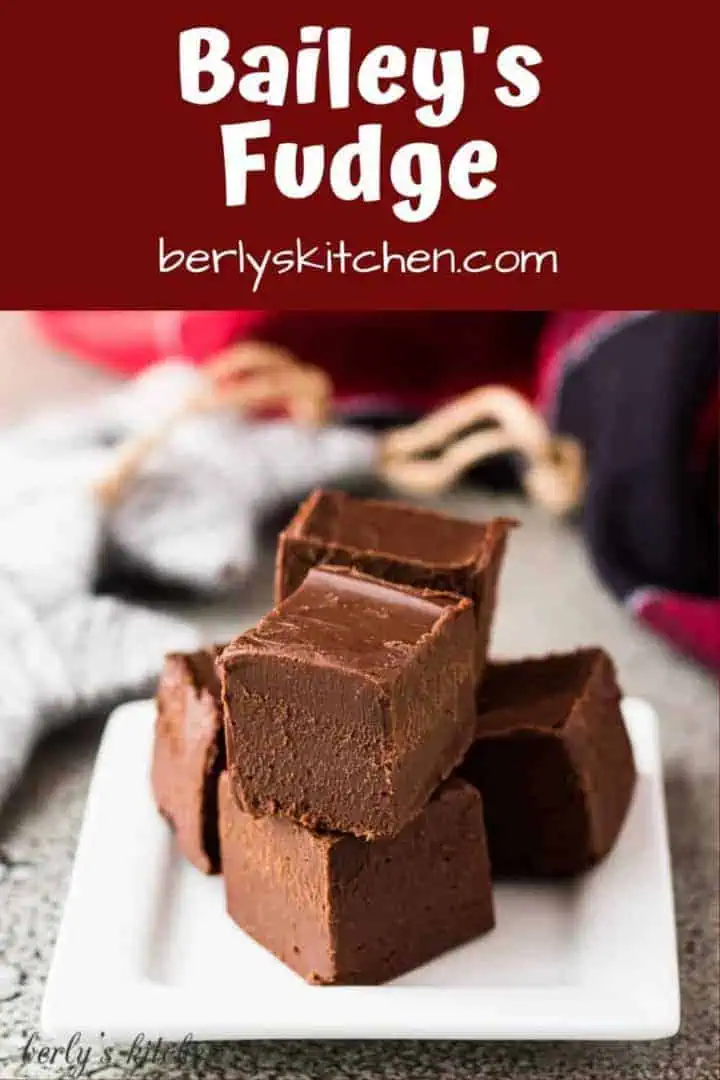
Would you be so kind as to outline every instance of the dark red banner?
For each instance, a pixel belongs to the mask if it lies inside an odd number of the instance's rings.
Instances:
[[[671,15],[646,2],[565,3],[323,4],[288,5],[197,2],[52,5],[5,3],[0,18],[4,57],[0,74],[3,120],[0,307],[522,308],[585,307],[611,308],[716,307],[720,301],[715,249],[718,239],[716,118],[709,114],[716,94],[716,44],[705,3],[687,3]]]

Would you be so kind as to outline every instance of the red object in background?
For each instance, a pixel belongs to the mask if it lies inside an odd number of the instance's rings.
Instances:
[[[126,374],[132,374],[153,363],[173,355],[179,355],[201,362],[238,337],[245,336],[262,322],[265,313],[256,311],[38,311],[35,316],[45,337],[59,349]]]
[[[536,342],[545,317],[536,313],[479,312],[439,312],[311,313],[244,311],[127,312],[121,311],[38,312],[36,316],[45,335],[57,348],[128,375],[156,361],[175,354],[202,363],[235,340],[251,337],[285,346],[303,362],[321,366],[332,378],[337,400],[420,412],[482,383],[502,381],[530,395],[534,392]]]

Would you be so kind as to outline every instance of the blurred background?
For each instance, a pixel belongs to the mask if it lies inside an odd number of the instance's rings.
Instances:
[[[510,539],[491,651],[507,658],[599,643],[614,656],[624,691],[649,699],[660,713],[677,881],[686,1005],[706,1024],[711,991],[717,839],[717,671],[720,667],[720,609],[718,601],[718,316],[712,313],[591,311],[327,314],[248,312],[0,312],[0,1001],[4,1002],[0,1037],[34,1025],[102,723],[114,702],[149,692],[164,650],[203,640],[222,641],[252,624],[271,606],[274,536],[300,499],[315,486],[338,486],[412,499],[462,517],[516,516],[523,524]],[[390,433],[430,415],[437,440],[415,427],[415,451],[402,455]],[[501,386],[500,396],[477,394]]]
[[[0,312],[0,419],[7,423],[20,417],[30,408],[92,394],[113,383],[112,376],[104,374],[100,368],[71,362],[48,348],[32,318],[21,312]]]

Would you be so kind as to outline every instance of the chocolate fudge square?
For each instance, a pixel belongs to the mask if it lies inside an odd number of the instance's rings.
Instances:
[[[634,790],[635,772],[632,751],[620,708],[620,696],[611,659],[599,648],[586,648],[567,654],[489,665],[483,686],[477,738],[459,772],[483,794],[491,862],[495,874],[542,876],[568,876],[587,869],[608,854],[620,831]]]
[[[423,807],[436,787],[458,765],[475,737],[474,672],[474,622],[471,602],[460,596],[388,584],[343,568],[314,568],[298,589],[255,627],[228,645],[217,662],[222,679],[230,780],[240,805],[254,815],[284,814],[308,826],[347,832],[367,838],[396,835]]]
[[[156,727],[151,779],[156,805],[174,829],[179,847],[188,860],[204,873],[214,873],[220,869],[217,809],[217,787],[219,774],[225,767],[225,744],[219,680],[214,663],[221,649],[212,647],[190,654],[172,654],[167,657],[158,685]]]
[[[281,817],[254,818],[240,809],[234,799],[227,772],[220,779],[220,828],[227,910],[239,926],[310,983],[377,985],[489,930],[493,925],[493,906],[481,798],[472,786],[453,778],[440,787],[424,810],[396,838],[369,842],[335,833],[317,833]]]
[[[275,587],[276,602],[285,599],[301,584],[310,567],[323,563],[348,566],[383,580],[405,585],[459,593],[473,601],[477,623],[476,662],[478,680],[482,674],[490,636],[498,583],[508,532],[516,523],[510,519],[498,518],[482,523],[458,519],[436,512],[391,501],[353,498],[341,492],[317,490],[302,504],[288,527],[280,534],[277,552]]]

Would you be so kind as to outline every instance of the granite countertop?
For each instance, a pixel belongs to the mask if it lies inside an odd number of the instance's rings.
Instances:
[[[357,1077],[396,1080],[485,1077],[489,1080],[571,1078],[594,1080],[716,1080],[718,1047],[718,707],[716,682],[637,626],[597,584],[581,541],[571,526],[558,523],[513,501],[464,494],[443,502],[449,511],[475,517],[501,511],[524,517],[525,527],[514,535],[503,582],[494,645],[496,655],[516,655],[597,642],[607,647],[616,659],[625,691],[651,700],[661,719],[679,935],[683,1019],[681,1033],[672,1040],[646,1044],[330,1043],[257,1043],[201,1044],[199,1061],[182,1064],[171,1047],[165,1062],[130,1069],[117,1052],[113,1064],[105,1068],[98,1054],[82,1074],[100,1077],[251,1077],[263,1080]],[[102,725],[96,721],[52,738],[39,749],[25,780],[0,819],[0,1077],[75,1076],[59,1052],[54,1065],[22,1064],[22,1050],[37,1026],[44,983],[61,914],[89,780]],[[270,600],[271,578],[268,558],[243,602],[193,613],[212,640],[252,623]]]

